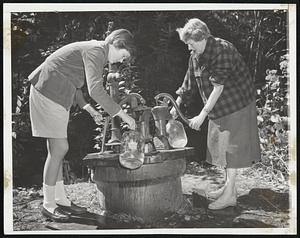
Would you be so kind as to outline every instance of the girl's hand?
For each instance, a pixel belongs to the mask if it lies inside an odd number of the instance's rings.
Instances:
[[[195,130],[200,130],[201,125],[202,125],[207,115],[207,112],[203,111],[201,111],[201,113],[199,115],[194,117],[195,118],[190,119],[190,123],[189,124],[190,128],[194,129]]]
[[[124,122],[128,124],[129,128],[129,129],[134,130],[136,129],[136,123],[134,119],[123,111],[124,110],[119,110],[121,111],[116,114],[116,115],[120,117]]]
[[[101,124],[103,119],[102,115],[89,104],[88,104],[83,107],[91,116],[94,120],[97,125],[100,125]]]
[[[129,129],[134,130],[136,129],[136,123],[134,119],[130,116],[126,114],[126,116],[123,120],[124,122],[128,124],[129,128]]]
[[[97,125],[101,125],[103,122],[103,117],[102,116],[98,111],[97,114],[90,115],[92,116],[94,120]]]

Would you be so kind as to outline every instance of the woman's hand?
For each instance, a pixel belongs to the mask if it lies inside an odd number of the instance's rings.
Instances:
[[[190,128],[194,129],[195,130],[200,130],[200,128],[204,121],[207,115],[207,112],[206,112],[202,110],[200,114],[199,115],[194,117],[191,120],[190,118],[190,122],[189,124]]]
[[[120,117],[124,122],[128,124],[129,128],[129,129],[134,130],[135,130],[136,126],[136,123],[134,119],[123,111],[124,110],[119,110],[121,111],[116,114],[116,115]]]
[[[213,83],[214,88],[207,101],[205,107],[204,107],[199,115],[191,119],[190,122],[189,126],[193,129],[198,130],[200,130],[200,127],[203,123],[206,117],[210,111],[211,111],[222,92],[224,87],[224,85]]]

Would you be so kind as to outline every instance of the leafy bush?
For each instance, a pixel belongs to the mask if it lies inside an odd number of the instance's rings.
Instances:
[[[258,116],[257,115],[262,154],[262,161],[256,165],[264,173],[270,177],[270,179],[278,179],[279,181],[286,182],[288,177],[288,121],[288,102],[289,97],[287,88],[289,76],[288,63],[288,55],[285,55],[280,58],[280,70],[267,70],[266,74],[266,85],[260,90],[258,90],[259,99],[257,100]]]
[[[30,122],[29,113],[21,113],[19,114],[14,114],[12,120],[12,145],[13,167],[13,185],[16,186],[20,185],[25,186],[29,186],[33,184],[42,184],[42,170],[45,159],[47,155],[46,143],[45,139],[32,137],[31,130]]]

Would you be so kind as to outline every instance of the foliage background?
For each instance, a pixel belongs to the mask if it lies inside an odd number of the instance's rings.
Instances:
[[[288,65],[287,12],[283,10],[227,10],[209,11],[178,11],[74,12],[16,12],[11,14],[12,46],[12,82],[13,162],[14,186],[35,184],[42,181],[42,169],[47,153],[44,139],[33,138],[31,134],[28,103],[29,89],[28,75],[53,52],[60,47],[71,42],[94,39],[102,40],[109,22],[114,22],[114,28],[125,28],[129,30],[135,35],[137,47],[137,54],[133,69],[129,70],[129,78],[135,77],[134,87],[146,100],[148,106],[154,106],[154,96],[160,92],[166,92],[172,95],[180,85],[186,72],[189,53],[186,46],[180,41],[175,28],[182,27],[188,18],[196,17],[205,21],[214,36],[226,39],[234,44],[243,56],[250,69],[255,80],[258,91],[257,103],[261,145],[263,153],[262,162],[255,165],[263,173],[267,173],[271,178],[286,181],[288,174],[287,166],[288,103]],[[86,168],[82,168],[81,159],[88,153],[97,151],[95,138],[100,135],[98,128],[88,114],[76,108],[72,108],[68,131],[70,148],[66,159],[72,171],[72,178],[83,178],[87,176]],[[201,161],[205,156],[205,152],[207,125],[207,121],[201,133],[186,128],[189,139],[189,145],[196,147],[198,155],[196,160]],[[202,106],[201,98],[197,95],[181,109],[187,117],[191,117],[199,112]]]

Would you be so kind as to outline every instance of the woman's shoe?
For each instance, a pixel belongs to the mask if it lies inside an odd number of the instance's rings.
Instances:
[[[213,200],[217,199],[223,194],[225,189],[226,189],[226,185],[224,185],[224,186],[217,190],[209,193],[208,194],[207,193],[208,199],[213,199]],[[235,197],[237,194],[237,190],[235,187],[234,192]]]
[[[77,205],[72,202],[71,201],[71,206],[65,206],[58,204],[57,205],[62,211],[62,212],[72,215],[70,214],[77,215],[83,214],[87,212],[87,208],[83,207],[81,207]]]
[[[213,210],[219,210],[224,209],[231,206],[236,206],[237,204],[236,199],[235,201],[225,202],[219,202],[217,201],[219,200],[215,201],[209,204],[208,209]]]
[[[60,208],[58,207],[54,209],[53,213],[49,212],[48,210],[43,207],[41,212],[45,217],[57,222],[68,222],[70,220],[70,216],[62,212]]]

